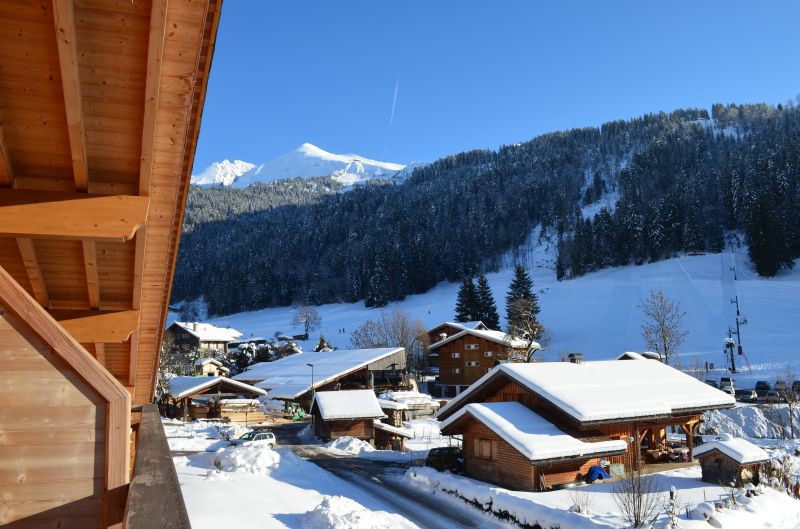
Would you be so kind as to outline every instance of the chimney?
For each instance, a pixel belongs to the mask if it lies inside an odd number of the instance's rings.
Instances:
[[[440,341],[445,339],[447,338],[447,334],[445,333],[440,333],[439,336]]]
[[[192,325],[192,327],[193,331],[197,331],[197,322],[193,322]]]
[[[568,356],[568,361],[571,363],[578,364],[582,364],[584,360],[583,354],[579,353],[570,353]]]

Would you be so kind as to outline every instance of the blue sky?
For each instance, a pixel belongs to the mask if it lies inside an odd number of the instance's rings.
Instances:
[[[224,3],[196,158],[196,170],[226,158],[263,163],[308,141],[334,153],[355,153],[381,160],[399,162],[424,161],[475,148],[491,148],[528,139],[540,134],[683,107],[709,107],[713,102],[784,102],[800,94],[800,2],[672,1],[615,1],[555,2],[484,0],[325,1],[229,0]],[[396,86],[398,91],[391,131],[389,125]]]

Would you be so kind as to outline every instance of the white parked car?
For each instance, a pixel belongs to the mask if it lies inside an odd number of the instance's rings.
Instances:
[[[275,448],[277,442],[274,433],[268,432],[251,431],[244,434],[238,438],[230,441],[231,446],[238,446],[251,443],[264,443],[271,448]]]

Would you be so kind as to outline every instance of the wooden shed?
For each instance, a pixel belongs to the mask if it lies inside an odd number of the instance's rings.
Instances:
[[[769,461],[769,456],[766,451],[744,439],[735,438],[726,433],[717,440],[705,443],[695,449],[694,455],[700,463],[702,470],[702,481],[718,484],[722,483],[726,484],[735,483],[739,485],[746,483],[759,484],[761,466]]]
[[[42,1],[0,1],[0,307],[0,350],[4,371],[0,400],[0,523],[18,527],[119,527],[125,521],[133,529],[146,511],[140,494],[129,491],[129,481],[163,488],[154,496],[175,506],[160,526],[168,526],[181,511],[182,502],[177,482],[139,478],[138,443],[143,406],[153,401],[156,373],[183,214],[221,4],[220,0]]]
[[[314,421],[316,436],[321,439],[335,439],[341,437],[348,436],[372,442],[374,435],[373,420],[386,417],[378,404],[378,400],[372,390],[344,390],[342,391],[325,391],[316,393],[311,409]]]
[[[260,422],[266,419],[266,415],[256,399],[267,395],[266,391],[232,379],[220,376],[176,376],[169,381],[169,393],[161,398],[162,411],[165,416],[186,421],[207,418],[226,419],[232,422]]]

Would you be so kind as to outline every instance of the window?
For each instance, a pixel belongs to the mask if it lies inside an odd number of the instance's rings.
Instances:
[[[466,344],[465,347],[466,350],[475,350],[479,349],[479,345],[477,344]]]
[[[467,361],[466,364],[467,367],[476,367],[480,366],[480,362],[476,360],[471,360],[473,361]]]
[[[495,352],[489,351],[485,351],[484,353],[484,357],[489,358],[493,357],[494,353]]]
[[[453,368],[452,370],[453,374],[460,374],[460,368]]]
[[[451,352],[451,357],[454,358],[460,358],[461,356],[460,352],[453,352],[452,354]]]
[[[493,460],[493,441],[489,439],[483,439],[477,438],[474,439],[473,448],[474,456],[477,458],[487,460]]]

